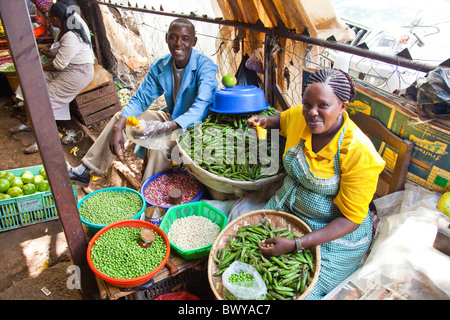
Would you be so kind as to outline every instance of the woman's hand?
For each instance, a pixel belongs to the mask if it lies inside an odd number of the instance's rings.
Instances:
[[[263,128],[266,128],[267,126],[267,116],[258,115],[250,117],[247,121],[247,125],[249,128],[253,128],[256,129],[256,124]]]
[[[44,48],[40,50],[40,54],[41,53],[50,58],[55,58],[56,55],[49,49],[45,48]]]
[[[248,128],[252,128],[256,129],[256,124],[258,124],[261,128],[270,129],[280,129],[280,114],[278,113],[273,115],[269,116],[258,115],[250,117],[247,121]]]
[[[257,244],[258,245],[263,254],[267,256],[275,256],[277,257],[283,254],[294,251],[296,246],[294,239],[290,239],[283,237],[276,237],[267,239]]]
[[[58,70],[54,67],[53,63],[53,59],[50,60],[44,64],[42,65],[43,71],[53,71]]]

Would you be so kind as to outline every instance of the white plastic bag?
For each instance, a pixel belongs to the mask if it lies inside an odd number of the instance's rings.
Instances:
[[[170,146],[171,136],[172,132],[166,128],[169,125],[165,122],[153,121],[139,120],[139,127],[135,126],[127,125],[125,131],[127,138],[135,143],[148,149],[157,150],[166,150],[170,149],[169,144]]]
[[[245,300],[264,300],[267,293],[267,287],[262,278],[256,269],[252,266],[248,264],[238,261],[234,261],[225,271],[222,276],[222,280],[224,287],[224,296],[228,300],[240,299]],[[247,274],[252,276],[254,278],[254,282],[229,282],[230,276],[235,273],[238,274],[242,271]]]
[[[439,220],[446,217],[435,208],[441,194],[406,183],[405,190],[378,199],[374,201],[377,211],[380,216],[380,225],[378,229],[378,236],[366,261],[356,275],[359,280],[369,280],[405,299],[450,299],[450,278],[448,273],[450,269],[450,257],[437,250],[433,246],[439,226]]]
[[[270,198],[265,196],[260,190],[255,192],[251,192],[237,200],[231,208],[228,217],[228,223],[240,216],[249,212],[262,209]]]

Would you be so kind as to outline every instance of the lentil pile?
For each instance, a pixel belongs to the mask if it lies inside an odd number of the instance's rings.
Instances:
[[[159,266],[162,262],[167,251],[167,248],[162,237],[155,232],[155,239],[150,247],[146,248],[140,246],[137,240],[142,228],[133,228],[123,227],[121,228],[112,228],[103,233],[95,242],[91,250],[91,256],[92,262],[97,269],[103,274],[116,279],[132,279],[149,273]]]
[[[200,184],[191,175],[179,172],[175,172],[171,173],[167,173],[157,177],[157,178],[150,182],[144,191],[144,196],[146,200],[155,205],[166,207],[172,206],[169,199],[169,190],[173,188],[177,188],[181,190],[182,194],[182,199],[179,204],[187,203],[196,197],[200,193],[201,189]]]
[[[203,216],[187,216],[175,220],[172,224],[169,230],[168,235],[169,240],[178,246],[183,249],[190,249],[202,247],[213,243],[220,231],[220,226]]]
[[[82,202],[79,209],[80,216],[85,220],[92,223],[102,225],[107,225],[118,221],[130,219],[138,214],[138,212],[142,209],[143,203],[142,198],[137,194],[133,192],[102,191],[91,195]]]

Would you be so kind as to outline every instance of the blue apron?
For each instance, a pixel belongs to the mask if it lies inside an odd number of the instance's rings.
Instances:
[[[287,175],[282,186],[263,208],[266,209],[283,211],[293,213],[304,221],[314,230],[321,228],[336,218],[343,216],[339,209],[333,202],[339,190],[341,175],[339,156],[346,126],[342,131],[339,140],[338,150],[334,158],[334,168],[335,174],[330,178],[317,178],[313,176],[303,151],[304,140],[300,141],[298,145],[289,149],[284,156],[283,162]],[[321,268],[318,281],[306,299],[321,299],[339,284],[357,270],[369,247],[372,240],[372,221],[370,212],[355,231],[338,239],[320,245],[321,253]]]

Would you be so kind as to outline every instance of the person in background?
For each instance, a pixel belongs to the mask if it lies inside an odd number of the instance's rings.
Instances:
[[[52,28],[55,29],[54,34],[54,42],[51,44],[39,45],[38,43],[38,48],[41,54],[43,54],[48,57],[53,58],[55,57],[57,52],[57,48],[59,45],[59,40],[61,33],[59,29],[53,26]],[[78,8],[73,0],[58,0],[55,2],[66,5],[70,14],[72,14],[83,26],[84,30],[89,30],[89,28],[84,20],[77,11]]]
[[[71,23],[68,28],[68,19],[74,18],[67,6],[61,3],[56,3],[50,7],[48,18],[52,25],[60,29],[60,35],[57,52],[55,57],[43,65],[44,75],[50,100],[52,107],[55,120],[71,120],[69,104],[76,96],[80,92],[92,81],[94,74],[94,55],[90,39],[90,32],[85,23]],[[26,115],[25,123],[9,129],[9,134],[15,134],[32,130],[32,125],[27,108],[25,103]],[[38,147],[36,142],[25,149],[25,153],[29,154],[38,152]],[[16,91],[16,98],[22,101],[24,100],[20,86]],[[80,27],[74,28],[73,25]]]
[[[166,40],[170,53],[157,59],[151,64],[144,80],[121,112],[119,112],[114,116],[82,159],[80,166],[69,169],[69,176],[72,181],[82,186],[88,185],[90,181],[90,169],[97,174],[105,173],[112,161],[124,151],[126,138],[125,131],[127,118],[134,116],[139,120],[153,121],[153,126],[146,136],[157,137],[161,135],[167,136],[164,144],[169,147],[164,150],[146,150],[147,163],[143,176],[143,181],[155,174],[168,170],[172,168],[171,151],[175,144],[168,133],[180,128],[184,130],[196,122],[200,122],[205,118],[212,103],[218,84],[217,77],[218,67],[212,60],[194,48],[197,42],[195,27],[188,19],[174,19],[170,24],[166,36]],[[164,94],[166,105],[162,110],[148,110],[154,100]],[[134,151],[139,154],[141,150]]]
[[[46,0],[31,0],[31,2],[35,5],[37,10],[38,10],[38,14],[36,18],[38,22],[39,22],[41,26],[36,29],[34,29],[35,35],[41,37],[53,37],[53,29],[48,19],[48,14],[50,7],[54,4],[52,1]]]
[[[372,221],[368,206],[376,190],[378,178],[385,164],[368,137],[362,132],[348,116],[346,108],[355,95],[354,81],[345,73],[337,69],[321,69],[310,75],[304,86],[302,99],[303,105],[296,105],[281,113],[269,117],[255,116],[248,119],[248,125],[254,128],[254,122],[267,129],[278,128],[281,135],[286,137],[286,145],[283,161],[287,174],[282,186],[268,202],[263,209],[277,210],[291,213],[299,217],[311,227],[312,232],[295,239],[279,237],[269,239],[259,244],[263,253],[270,256],[278,256],[288,252],[320,245],[321,253],[321,267],[318,281],[306,299],[320,299],[355,271],[362,261],[372,241]]]

